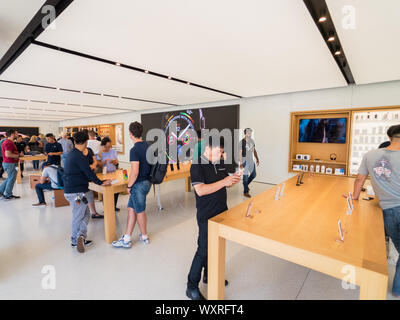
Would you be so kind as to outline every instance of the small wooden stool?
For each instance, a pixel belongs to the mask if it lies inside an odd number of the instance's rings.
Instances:
[[[54,206],[57,207],[68,206],[70,205],[68,201],[66,199],[64,195],[64,190],[62,189],[55,189],[54,192]]]

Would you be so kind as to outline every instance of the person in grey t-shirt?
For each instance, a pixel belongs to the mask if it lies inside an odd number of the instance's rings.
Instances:
[[[386,235],[392,239],[392,241],[398,252],[400,252],[400,125],[391,127],[390,134],[390,145],[385,148],[370,151],[364,155],[354,186],[353,199],[358,200],[363,185],[369,174],[371,183],[375,193],[379,200],[379,204],[383,210],[384,225]],[[400,296],[400,257],[396,265],[396,271],[393,283],[392,293],[395,297]]]
[[[244,131],[245,137],[240,141],[239,150],[239,160],[240,166],[244,171],[243,176],[244,196],[251,198],[251,196],[249,193],[249,184],[253,181],[256,176],[256,166],[254,162],[253,153],[256,160],[257,167],[259,164],[259,160],[257,152],[255,148],[255,141],[251,138],[253,130],[247,127]]]
[[[64,166],[65,161],[69,152],[74,148],[73,144],[71,140],[67,138],[67,134],[65,133],[63,133],[62,138],[57,142],[61,144],[63,151],[62,155],[61,153],[62,166]]]

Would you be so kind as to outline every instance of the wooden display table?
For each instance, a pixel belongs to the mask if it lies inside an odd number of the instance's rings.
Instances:
[[[364,193],[360,194],[360,200],[354,202],[354,210],[351,216],[346,214],[347,202],[341,195],[353,190],[354,179],[341,177],[308,176],[304,175],[304,185],[296,186],[296,176],[286,182],[283,197],[279,200],[274,200],[276,188],[270,189],[210,219],[208,223],[208,299],[224,299],[225,261],[225,240],[229,240],[340,279],[345,278],[360,287],[360,299],[386,299],[387,292],[388,274],[383,216],[377,200],[369,201],[362,200]],[[338,219],[340,219],[343,227],[346,231],[343,242],[339,243]],[[250,200],[254,200],[251,212],[252,218],[245,217]],[[349,270],[353,270],[355,277],[351,279]],[[242,272],[247,272],[244,267]]]
[[[41,154],[40,155],[30,156],[25,155],[24,157],[20,157],[19,160],[18,165],[17,182],[19,184],[21,184],[21,173],[20,162],[22,159],[25,163],[26,162],[38,160],[42,160],[46,161],[48,156]]]
[[[108,173],[104,175],[100,173],[97,175],[100,180],[108,180],[106,179],[114,180],[118,179],[120,181],[110,186],[103,186],[92,183],[89,183],[89,189],[95,191],[100,194],[102,194],[104,207],[104,220],[105,238],[106,242],[110,244],[113,241],[117,240],[116,235],[115,213],[114,194],[124,192],[126,189],[128,180],[123,180],[123,170],[121,169],[112,173]],[[190,163],[180,165],[180,170],[175,169],[174,171],[168,170],[167,174],[164,180],[164,182],[185,178],[186,191],[190,192]],[[129,175],[130,170],[127,170]]]

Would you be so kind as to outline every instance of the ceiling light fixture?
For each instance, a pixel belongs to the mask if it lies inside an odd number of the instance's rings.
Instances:
[[[190,85],[192,83],[188,82],[187,81],[187,85]]]
[[[146,74],[150,72],[147,70],[144,71]]]
[[[340,55],[341,53],[340,47],[338,46],[337,46],[334,54],[336,55]]]
[[[331,42],[335,40],[335,37],[333,31],[330,31],[328,37],[328,41]]]
[[[119,66],[122,65],[118,62],[114,63],[117,65],[115,66]]]
[[[168,79],[171,80],[173,78],[170,76],[168,76]]]
[[[318,21],[321,23],[326,21],[327,19],[327,17],[326,10],[321,10],[320,16]]]

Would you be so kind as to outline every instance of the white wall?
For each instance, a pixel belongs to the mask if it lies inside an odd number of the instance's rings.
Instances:
[[[213,107],[232,104],[240,104],[240,128],[250,127],[254,129],[256,145],[260,160],[256,181],[271,183],[279,183],[292,176],[288,172],[288,159],[290,135],[290,112],[310,110],[320,110],[354,108],[396,105],[400,105],[400,81],[382,83],[359,86],[350,86],[338,88],[256,97],[230,100],[213,103],[199,104],[187,106],[191,108],[202,107]],[[121,122],[125,122],[125,155],[120,157],[120,161],[129,161],[129,150],[132,146],[129,136],[128,129],[129,123],[133,121],[140,121],[141,113],[155,112],[162,111],[158,109],[144,112],[135,112],[89,118],[71,121],[61,121],[59,126]],[[186,108],[181,106],[162,110],[181,109]]]
[[[129,150],[132,148],[133,144],[129,136],[129,123],[136,121],[140,121],[140,113],[136,112],[128,112],[126,113],[122,113],[110,115],[93,117],[79,119],[60,121],[60,127],[72,126],[89,125],[101,124],[118,123],[124,123],[124,132],[125,150],[124,154],[119,155],[119,162],[129,162]]]
[[[18,120],[19,119],[13,120],[14,119],[6,120],[0,119],[0,126],[5,126],[26,127],[39,127],[39,132],[44,134],[45,135],[48,133],[52,133],[57,136],[59,133],[59,122],[57,121],[48,121]]]

